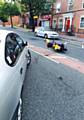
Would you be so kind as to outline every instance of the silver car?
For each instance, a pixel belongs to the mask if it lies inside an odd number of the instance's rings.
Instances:
[[[35,30],[35,36],[38,36],[46,38],[55,38],[53,39],[59,38],[59,34],[55,31],[53,31],[50,29],[46,27],[36,27]]]
[[[21,118],[21,109],[22,101],[21,97],[22,93],[23,83],[26,71],[27,66],[30,64],[31,59],[31,55],[28,48],[27,42],[24,43],[22,39],[21,39],[19,35],[14,32],[5,30],[0,30],[0,120],[20,120]]]

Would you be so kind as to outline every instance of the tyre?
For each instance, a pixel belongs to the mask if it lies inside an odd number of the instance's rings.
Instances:
[[[49,35],[45,34],[44,37],[46,39],[49,37],[47,36]]]
[[[22,98],[20,98],[19,101],[18,105],[14,114],[12,120],[21,120],[22,118],[21,119],[22,115],[21,116],[22,112]]]
[[[28,49],[27,59],[28,57],[27,64],[27,69],[29,65],[30,65],[31,61],[31,54],[29,50]]]
[[[35,34],[36,38],[38,36],[36,31]]]

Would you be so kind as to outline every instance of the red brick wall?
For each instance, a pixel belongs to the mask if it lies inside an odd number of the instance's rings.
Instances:
[[[61,12],[66,12],[67,10],[67,0],[61,0]]]
[[[82,1],[84,0],[74,0],[74,10],[77,10],[82,8]]]
[[[56,0],[56,3],[55,4],[61,3],[61,12],[66,12],[67,10],[67,0]],[[55,11],[56,13],[56,9],[55,7]]]
[[[13,24],[13,25],[17,25],[20,24],[20,17],[18,16],[14,16],[13,18],[12,16]]]
[[[20,17],[18,16],[14,16],[13,18],[12,16],[13,25],[19,25],[20,23]],[[10,18],[9,21],[4,23],[6,25],[10,25],[11,23],[10,22]],[[3,25],[3,22],[1,22],[0,25]]]
[[[75,30],[75,32],[79,32],[79,29],[81,29],[80,26],[80,20],[81,16],[84,16],[84,11],[79,11],[77,12],[73,12],[74,16],[73,19],[73,23]],[[61,13],[65,13],[64,12],[66,13],[68,8],[67,4],[68,5],[67,1],[69,0],[56,0],[56,4],[60,2],[61,2]],[[82,4],[83,0],[74,0],[73,9],[73,11],[80,10],[81,10],[83,5]],[[59,17],[63,15],[64,14],[58,14],[60,15],[56,15],[53,17],[54,19]],[[83,27],[82,29],[84,30]]]

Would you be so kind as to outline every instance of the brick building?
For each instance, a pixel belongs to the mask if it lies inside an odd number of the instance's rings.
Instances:
[[[84,33],[84,0],[56,0],[56,1],[53,6],[54,6],[52,10],[53,14],[53,19],[52,26],[53,28],[58,30],[62,32],[67,32],[72,31],[82,36]]]

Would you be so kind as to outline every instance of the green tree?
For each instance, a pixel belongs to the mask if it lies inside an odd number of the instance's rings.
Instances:
[[[3,22],[3,26],[5,21],[6,23],[8,20],[8,15],[4,13],[4,4],[0,4],[0,20]]]
[[[0,17],[3,22],[6,22],[3,20],[7,20],[8,17],[10,17],[11,23],[11,27],[13,27],[12,17],[16,15],[20,15],[20,10],[17,5],[15,1],[12,5],[12,1],[11,3],[5,3],[1,6],[0,7]]]
[[[44,11],[44,7],[45,7],[46,0],[21,0],[21,3],[25,5],[25,8],[28,9],[26,10],[30,12],[31,16],[34,15],[32,16],[36,15],[38,15],[43,12],[41,11]]]
[[[57,0],[21,0],[21,4],[25,6],[22,8],[26,8],[24,10],[30,13],[30,24],[33,28],[34,26],[34,21],[33,17],[36,16],[37,16],[45,14],[52,14],[52,8],[51,10],[52,4]]]
[[[55,10],[54,7],[54,3],[56,3],[56,0],[48,0],[48,1],[50,4],[50,8],[51,20],[51,29],[52,27],[53,22],[54,10]]]
[[[33,18],[35,15],[38,16],[44,11],[45,7],[46,0],[21,0],[21,5],[22,3],[25,7],[25,10],[30,13],[30,26],[32,26],[33,31],[34,29],[34,18]]]

